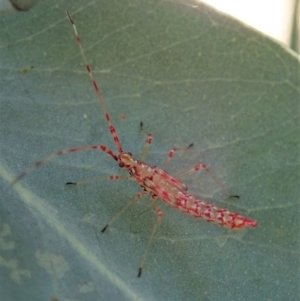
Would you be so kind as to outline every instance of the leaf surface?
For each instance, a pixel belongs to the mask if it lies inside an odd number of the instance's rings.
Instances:
[[[52,297],[65,300],[295,300],[299,283],[299,59],[292,51],[241,23],[206,6],[192,2],[139,0],[135,1],[61,1],[41,2],[29,13],[1,16],[0,30],[1,152],[0,253],[1,293],[8,300],[48,300]],[[87,56],[124,149],[140,158],[146,138],[139,124],[143,122],[144,131],[153,133],[154,141],[146,160],[148,164],[161,166],[172,146],[185,147],[193,143],[192,149],[177,153],[167,169],[173,176],[204,161],[231,193],[240,195],[240,200],[226,199],[216,184],[204,173],[190,174],[183,179],[191,192],[200,198],[257,220],[258,228],[239,232],[229,231],[178,212],[159,201],[158,206],[164,211],[164,218],[155,238],[141,278],[136,278],[138,266],[156,218],[146,197],[142,199],[111,226],[104,235],[100,229],[140,190],[133,181],[102,181],[68,188],[63,183],[121,173],[119,166],[104,153],[95,151],[63,156],[34,171],[12,188],[8,185],[16,176],[38,160],[60,149],[102,143],[115,150],[102,112],[82,62],[72,29],[65,15],[65,8],[69,9],[76,23]]]

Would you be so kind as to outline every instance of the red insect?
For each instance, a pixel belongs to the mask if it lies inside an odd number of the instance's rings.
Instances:
[[[93,85],[106,119],[111,134],[117,149],[117,153],[102,144],[71,148],[59,151],[45,158],[38,161],[30,168],[18,176],[11,184],[14,185],[34,169],[48,162],[58,156],[81,151],[94,150],[101,150],[113,158],[118,163],[119,167],[128,171],[129,175],[111,175],[106,178],[111,180],[126,179],[133,178],[142,189],[122,210],[110,220],[102,230],[103,232],[127,209],[143,196],[150,195],[150,201],[153,209],[157,215],[157,219],[151,234],[146,248],[140,262],[138,273],[139,278],[142,272],[143,266],[155,233],[163,215],[161,209],[157,207],[156,202],[158,198],[165,202],[176,209],[191,215],[230,229],[241,229],[247,227],[256,227],[257,222],[253,220],[236,213],[231,212],[226,209],[219,208],[213,205],[197,199],[192,195],[188,193],[186,185],[178,179],[171,176],[162,169],[155,166],[150,166],[143,162],[146,156],[153,139],[151,134],[149,134],[140,160],[135,160],[130,152],[123,151],[120,141],[115,128],[112,124],[99,88],[95,80],[90,67],[85,56],[81,42],[75,24],[68,11],[66,11],[69,20],[73,27],[78,45],[87,71]],[[205,170],[216,182],[228,197],[239,197],[230,195],[222,185],[210,172],[208,168],[205,164],[201,163],[178,176],[179,177],[195,171]],[[173,148],[169,153],[162,167],[165,167],[173,157],[177,149]],[[89,181],[84,181],[75,183],[69,182],[65,184],[76,185]]]

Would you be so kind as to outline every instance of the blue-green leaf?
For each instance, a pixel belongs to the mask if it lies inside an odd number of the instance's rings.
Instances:
[[[199,3],[178,1],[129,0],[122,1],[41,1],[28,13],[1,16],[0,37],[1,144],[0,253],[0,295],[6,300],[49,300],[53,297],[64,300],[295,300],[298,293],[299,279],[299,57],[289,49],[239,22]],[[138,266],[156,218],[147,197],[142,199],[102,234],[101,229],[140,190],[134,181],[103,181],[72,187],[64,186],[68,182],[120,173],[119,165],[103,152],[87,152],[63,156],[32,172],[13,187],[8,183],[38,160],[58,150],[71,147],[102,143],[115,150],[104,116],[82,62],[72,28],[65,15],[66,7],[70,11],[77,25],[85,51],[124,149],[131,152],[138,159],[141,155],[146,139],[144,131],[153,133],[154,141],[146,160],[148,164],[161,166],[171,148],[175,146],[184,148],[193,142],[191,149],[177,153],[167,169],[173,176],[204,161],[230,192],[240,196],[240,200],[226,199],[216,184],[204,172],[190,174],[183,179],[191,193],[204,200],[240,213],[259,222],[257,228],[240,231],[230,231],[179,212],[159,201],[157,205],[163,210],[164,216],[156,235],[141,278],[137,278]],[[141,121],[145,131],[139,130]]]

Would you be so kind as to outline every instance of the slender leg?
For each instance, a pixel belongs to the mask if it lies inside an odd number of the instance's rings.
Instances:
[[[151,199],[152,209],[155,211],[157,215],[157,219],[155,223],[149,239],[148,242],[147,246],[144,252],[139,265],[138,276],[139,277],[141,277],[143,267],[146,259],[149,252],[149,250],[153,241],[154,236],[158,227],[163,216],[163,213],[160,208],[157,207],[155,203],[156,199],[157,198],[153,198]]]
[[[130,178],[130,176],[126,175],[112,175],[108,176],[101,177],[86,179],[81,181],[73,182],[67,182],[66,185],[80,185],[94,182],[106,180],[125,180]]]
[[[147,140],[145,146],[141,157],[141,161],[144,161],[148,152],[150,146],[153,140],[153,138],[152,134],[148,134]]]
[[[11,186],[15,185],[16,183],[26,176],[31,172],[37,168],[47,163],[48,163],[54,159],[59,156],[68,154],[82,151],[97,150],[101,150],[106,153],[112,157],[118,162],[118,158],[116,154],[104,145],[102,144],[98,144],[100,145],[92,145],[80,147],[78,147],[66,149],[61,150],[42,159],[36,162],[29,168],[20,174],[11,184]]]
[[[199,163],[192,168],[186,171],[181,173],[178,175],[176,176],[179,178],[188,174],[192,172],[199,171],[203,169],[208,173],[208,174],[215,182],[223,192],[229,198],[239,198],[239,196],[235,195],[231,195],[216,176],[214,176],[207,166],[207,165],[203,163]]]
[[[127,209],[131,206],[140,198],[145,194],[141,192],[138,192],[135,197],[120,211],[109,221],[101,231],[103,233],[105,232],[108,227],[109,226],[119,218]]]
[[[162,169],[166,168],[166,167],[169,163],[173,157],[176,151],[181,150],[186,150],[192,147],[193,145],[193,143],[191,143],[188,147],[184,148],[175,148],[175,147],[170,150],[168,155],[162,166]]]

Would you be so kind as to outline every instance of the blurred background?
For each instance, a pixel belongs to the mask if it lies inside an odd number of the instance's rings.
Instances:
[[[200,2],[204,2],[214,7],[219,10],[228,14],[257,29],[289,46],[298,52],[299,52],[299,38],[295,42],[296,35],[295,31],[297,26],[299,34],[299,18],[300,14],[299,5],[299,0],[244,0],[242,1],[238,0],[197,0]],[[297,47],[293,44],[297,43]]]

